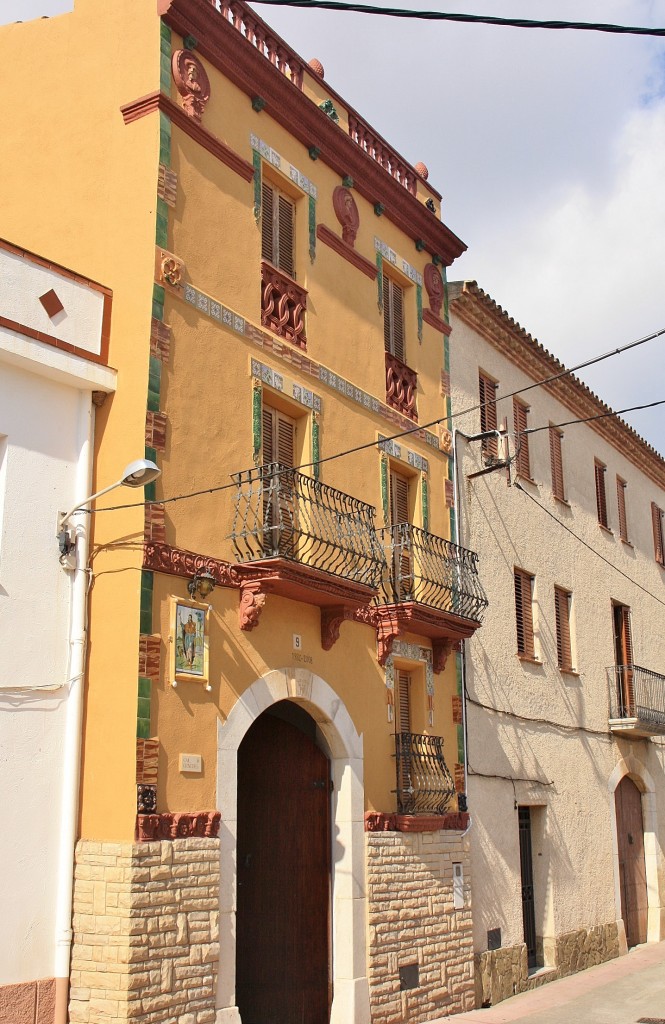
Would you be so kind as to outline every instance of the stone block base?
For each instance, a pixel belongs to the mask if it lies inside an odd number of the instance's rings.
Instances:
[[[130,1022],[134,1024],[214,1024],[218,959],[219,839],[188,838],[171,841],[117,844],[82,841],[77,845],[75,870],[72,968],[69,1012],[71,1024]]]
[[[6,1021],[12,1024],[54,1024],[56,983],[54,978],[51,978],[0,986],[0,1021]]]
[[[369,925],[369,980],[372,1024],[391,1024],[403,1020],[415,1024],[473,1008],[473,957],[470,894],[470,871],[468,839],[459,834],[444,831],[413,833],[383,831],[366,833],[367,851],[367,886]],[[462,864],[463,881],[455,901],[453,890],[453,864]]]
[[[558,978],[564,977],[614,958],[620,955],[619,930],[616,921],[609,924],[561,934],[553,940],[546,940],[542,944],[554,962],[545,965],[542,971],[529,975],[527,963],[527,950],[524,944],[475,954],[475,988],[477,1008],[491,1006],[515,994],[535,988]]]

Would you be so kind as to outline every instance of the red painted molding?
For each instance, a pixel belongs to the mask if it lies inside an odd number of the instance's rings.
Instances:
[[[447,323],[437,316],[430,309],[423,309],[423,319],[427,324],[431,326],[436,330],[448,336],[451,334],[452,329],[451,325]]]
[[[381,606],[374,609],[373,614],[377,635],[378,660],[380,665],[384,666],[388,657],[391,653],[393,640],[402,634],[407,632],[432,639],[434,649],[433,670],[440,671],[445,663],[445,658],[457,642],[471,636],[479,626],[477,622],[449,612],[412,602]],[[443,640],[452,643],[449,650]]]
[[[0,315],[0,326],[21,334],[48,345],[56,349],[70,353],[95,364],[108,365],[108,338],[101,338],[101,354],[96,354],[39,331]]]
[[[208,570],[215,578],[217,585],[232,588],[239,588],[241,584],[241,578],[236,568],[227,562],[183,549],[172,547],[167,544],[149,543],[144,545],[143,556],[143,569],[177,576],[192,577],[197,571]]]
[[[170,0],[160,0],[165,21],[175,32],[184,37],[191,34],[198,40],[197,53],[205,58],[234,84],[249,96],[259,95],[266,100],[265,112],[308,148],[314,145],[320,150],[320,158],[341,177],[353,177],[355,190],[373,205],[379,201],[384,207],[384,215],[410,238],[422,240],[427,251],[439,255],[448,266],[465,251],[466,245],[421,202],[369,155],[274,66],[206,0]]]
[[[317,238],[336,252],[348,261],[372,280],[375,280],[377,276],[377,269],[376,265],[356,251],[351,245],[347,243],[324,224],[320,223],[317,226]]]
[[[129,103],[120,108],[125,125],[158,110],[164,112],[172,121],[195,141],[248,182],[253,179],[254,171],[252,164],[245,160],[225,143],[207,130],[162,92],[154,92]]]
[[[221,816],[220,811],[201,811],[199,812],[168,812],[160,814],[138,814],[136,818],[135,836],[138,841],[174,840],[188,838],[218,838]]]
[[[413,833],[420,832],[443,831],[465,831],[469,824],[469,814],[465,812],[453,812],[440,815],[402,815],[393,813],[377,812],[365,812],[364,820],[365,832],[393,831]]]

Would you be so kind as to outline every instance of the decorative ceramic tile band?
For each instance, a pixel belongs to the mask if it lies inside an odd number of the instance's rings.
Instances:
[[[300,404],[316,412],[322,412],[322,400],[320,396],[283,376],[258,360],[251,358],[251,372],[253,377],[258,380],[291,398]]]
[[[380,449],[390,456],[401,461],[405,461],[413,468],[425,473],[429,472],[429,461],[420,454],[407,449],[395,441],[388,439],[383,435],[378,434],[378,445]]]
[[[423,280],[422,274],[406,260],[399,256],[384,242],[375,235],[374,240],[375,250],[379,253],[393,265],[399,269],[415,284],[422,286]]]
[[[259,153],[266,161],[286,175],[295,184],[303,191],[314,199],[317,199],[317,189],[315,185],[310,179],[277,153],[272,147],[253,133],[250,133],[250,144],[253,151]]]
[[[379,415],[396,427],[397,431],[408,430],[435,450],[441,451],[438,435],[424,429],[413,430],[413,423],[398,412],[313,360],[276,336],[256,326],[221,303],[186,282],[181,291],[172,290],[171,294],[178,295],[201,313],[241,335],[264,350],[282,359],[305,374],[319,380],[326,385],[366,409]]]

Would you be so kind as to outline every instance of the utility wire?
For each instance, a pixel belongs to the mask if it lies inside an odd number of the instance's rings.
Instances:
[[[504,715],[525,722],[534,724],[545,725],[566,732],[582,732],[608,739],[608,735],[607,730],[600,730],[578,725],[566,724],[547,719],[525,716],[515,712],[487,705],[470,697],[466,689],[466,698],[467,702],[481,709],[500,715]]]
[[[440,21],[533,29],[590,31],[617,34],[665,37],[665,28],[655,28],[599,23],[524,19],[422,10],[412,10],[401,8],[379,7],[356,3],[338,2],[331,0],[253,0],[253,3],[259,3],[270,6],[331,10],[400,18],[430,21]]]
[[[424,424],[420,424],[389,436],[384,436],[382,441],[374,440],[295,467],[286,467],[274,475],[280,475],[310,468],[396,440],[402,439],[485,407],[488,403],[478,403],[449,415],[444,415]],[[602,361],[665,335],[665,327],[657,331],[595,357],[568,369],[564,368],[556,374],[494,398],[494,403],[520,394],[574,373],[578,370]],[[221,492],[238,487],[236,480],[229,483],[217,485],[167,498],[128,503],[96,509],[94,513],[113,511],[156,505],[163,505],[204,495]],[[610,411],[602,416],[620,415]],[[77,510],[93,514],[93,509]]]
[[[619,416],[625,413],[635,411],[653,408],[665,404],[665,399],[620,410],[603,413],[588,417],[577,419],[556,424],[550,424],[543,426],[528,428],[518,433],[521,435],[526,435],[553,428],[559,428],[577,424],[584,423],[613,416]]]

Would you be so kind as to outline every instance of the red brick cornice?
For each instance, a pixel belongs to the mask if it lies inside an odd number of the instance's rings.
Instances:
[[[329,228],[325,225],[321,223],[317,225],[317,238],[327,245],[362,272],[372,280],[376,279],[378,271],[376,265],[364,257]]]
[[[482,336],[516,366],[535,381],[540,381],[566,370],[564,365],[512,318],[473,281],[450,283],[451,310],[464,322]],[[587,425],[629,460],[660,488],[665,489],[665,459],[624,421],[615,415],[602,420],[590,421]],[[594,394],[581,380],[572,373],[541,386],[580,419],[611,412],[610,407]]]
[[[276,68],[211,5],[209,0],[158,0],[158,12],[172,29],[182,36],[193,35],[197,40],[197,52],[249,96],[259,95],[265,102],[265,112],[308,148],[314,146],[320,151],[318,157],[342,177],[349,176],[354,179],[354,189],[373,205],[379,203],[384,207],[384,215],[409,237],[420,240],[431,255],[438,254],[447,266],[465,251],[466,245],[417,199],[412,195]]]
[[[228,166],[248,182],[252,180],[254,172],[253,166],[217,137],[211,133],[164,94],[160,92],[154,92],[128,103],[120,108],[125,124],[129,124],[142,117],[159,110],[165,113],[172,121],[195,141]]]

